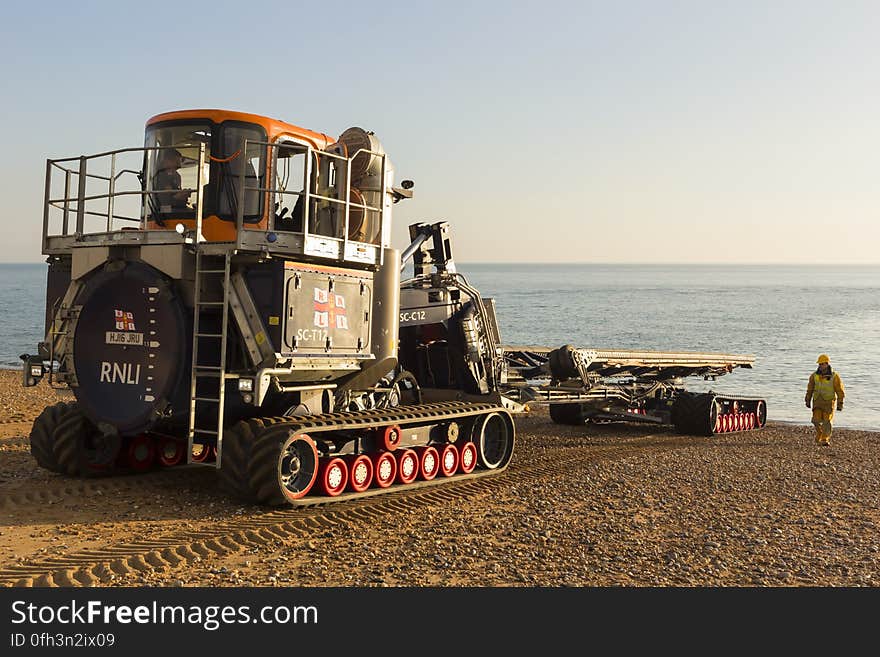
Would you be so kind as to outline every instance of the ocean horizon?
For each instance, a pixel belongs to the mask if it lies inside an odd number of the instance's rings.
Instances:
[[[692,376],[684,380],[687,389],[766,398],[769,420],[807,425],[810,412],[802,403],[807,381],[819,353],[828,353],[847,390],[845,409],[835,417],[835,426],[880,430],[880,400],[872,393],[880,387],[880,374],[875,365],[880,359],[880,265],[851,263],[843,265],[662,263],[456,263],[459,272],[486,297],[494,297],[503,343],[556,347],[566,344],[587,348],[704,351],[754,355],[754,369],[739,368],[713,382]],[[0,263],[0,368],[19,368],[19,354],[32,353],[43,336],[46,265],[39,263]]]

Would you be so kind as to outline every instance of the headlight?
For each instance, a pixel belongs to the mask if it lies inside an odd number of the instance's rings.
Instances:
[[[238,390],[241,392],[253,392],[253,379],[245,378],[239,378],[238,381]]]

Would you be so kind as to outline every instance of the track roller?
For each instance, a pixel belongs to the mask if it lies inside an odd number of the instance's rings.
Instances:
[[[354,492],[361,492],[369,488],[373,480],[374,472],[373,463],[367,455],[363,454],[356,455],[352,454],[342,457],[348,467],[349,476],[348,489]]]
[[[475,469],[477,462],[477,450],[476,445],[472,442],[467,442],[461,445],[459,457],[459,471],[464,474],[470,473]]]
[[[374,474],[373,481],[374,486],[378,488],[387,488],[394,483],[397,473],[397,462],[392,452],[378,452],[372,456],[372,461]]]
[[[429,481],[434,479],[440,470],[440,460],[438,450],[434,447],[429,445],[415,448],[415,452],[419,455],[419,476],[422,480]]]
[[[158,460],[163,466],[170,467],[178,465],[185,459],[186,446],[185,442],[170,436],[164,436],[158,439]]]
[[[415,480],[419,473],[419,458],[415,451],[411,449],[405,449],[395,453],[397,460],[397,469],[396,482],[406,484],[411,483]]]
[[[142,472],[150,469],[153,465],[156,458],[156,446],[155,442],[151,436],[147,434],[140,434],[130,439],[127,450],[128,466],[137,471]]]
[[[440,471],[444,477],[452,476],[457,471],[459,462],[459,452],[455,445],[451,444],[446,444],[440,452]]]
[[[399,446],[402,434],[400,426],[395,424],[385,427],[379,431],[380,440],[379,441],[381,447],[388,451],[394,451]]]
[[[342,458],[336,457],[325,457],[320,460],[318,479],[319,488],[326,496],[333,497],[340,495],[344,491],[347,484],[349,475],[346,463]]]
[[[213,448],[210,444],[197,443],[193,443],[191,457],[191,462],[196,463],[203,463],[209,461],[213,452]]]

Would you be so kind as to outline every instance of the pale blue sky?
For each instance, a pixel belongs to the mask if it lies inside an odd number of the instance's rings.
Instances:
[[[378,2],[374,3],[218,2],[116,2],[5,3],[0,24],[0,81],[6,156],[0,165],[0,219],[8,229],[0,245],[0,261],[38,261],[45,160],[142,144],[145,119],[165,110],[213,106],[264,114],[333,135],[354,124],[375,131],[396,165],[398,177],[416,181],[414,200],[396,205],[395,246],[404,247],[409,222],[447,220],[452,222],[456,257],[459,261],[712,262],[880,263],[880,3],[874,2]]]

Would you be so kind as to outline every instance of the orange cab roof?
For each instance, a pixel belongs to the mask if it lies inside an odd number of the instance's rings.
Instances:
[[[275,119],[255,114],[218,109],[192,109],[167,112],[153,116],[146,122],[147,126],[170,120],[193,119],[206,119],[216,123],[232,120],[257,124],[263,127],[266,131],[270,142],[281,135],[288,134],[302,138],[310,142],[314,148],[323,149],[335,142],[335,139],[323,133],[316,132]]]

